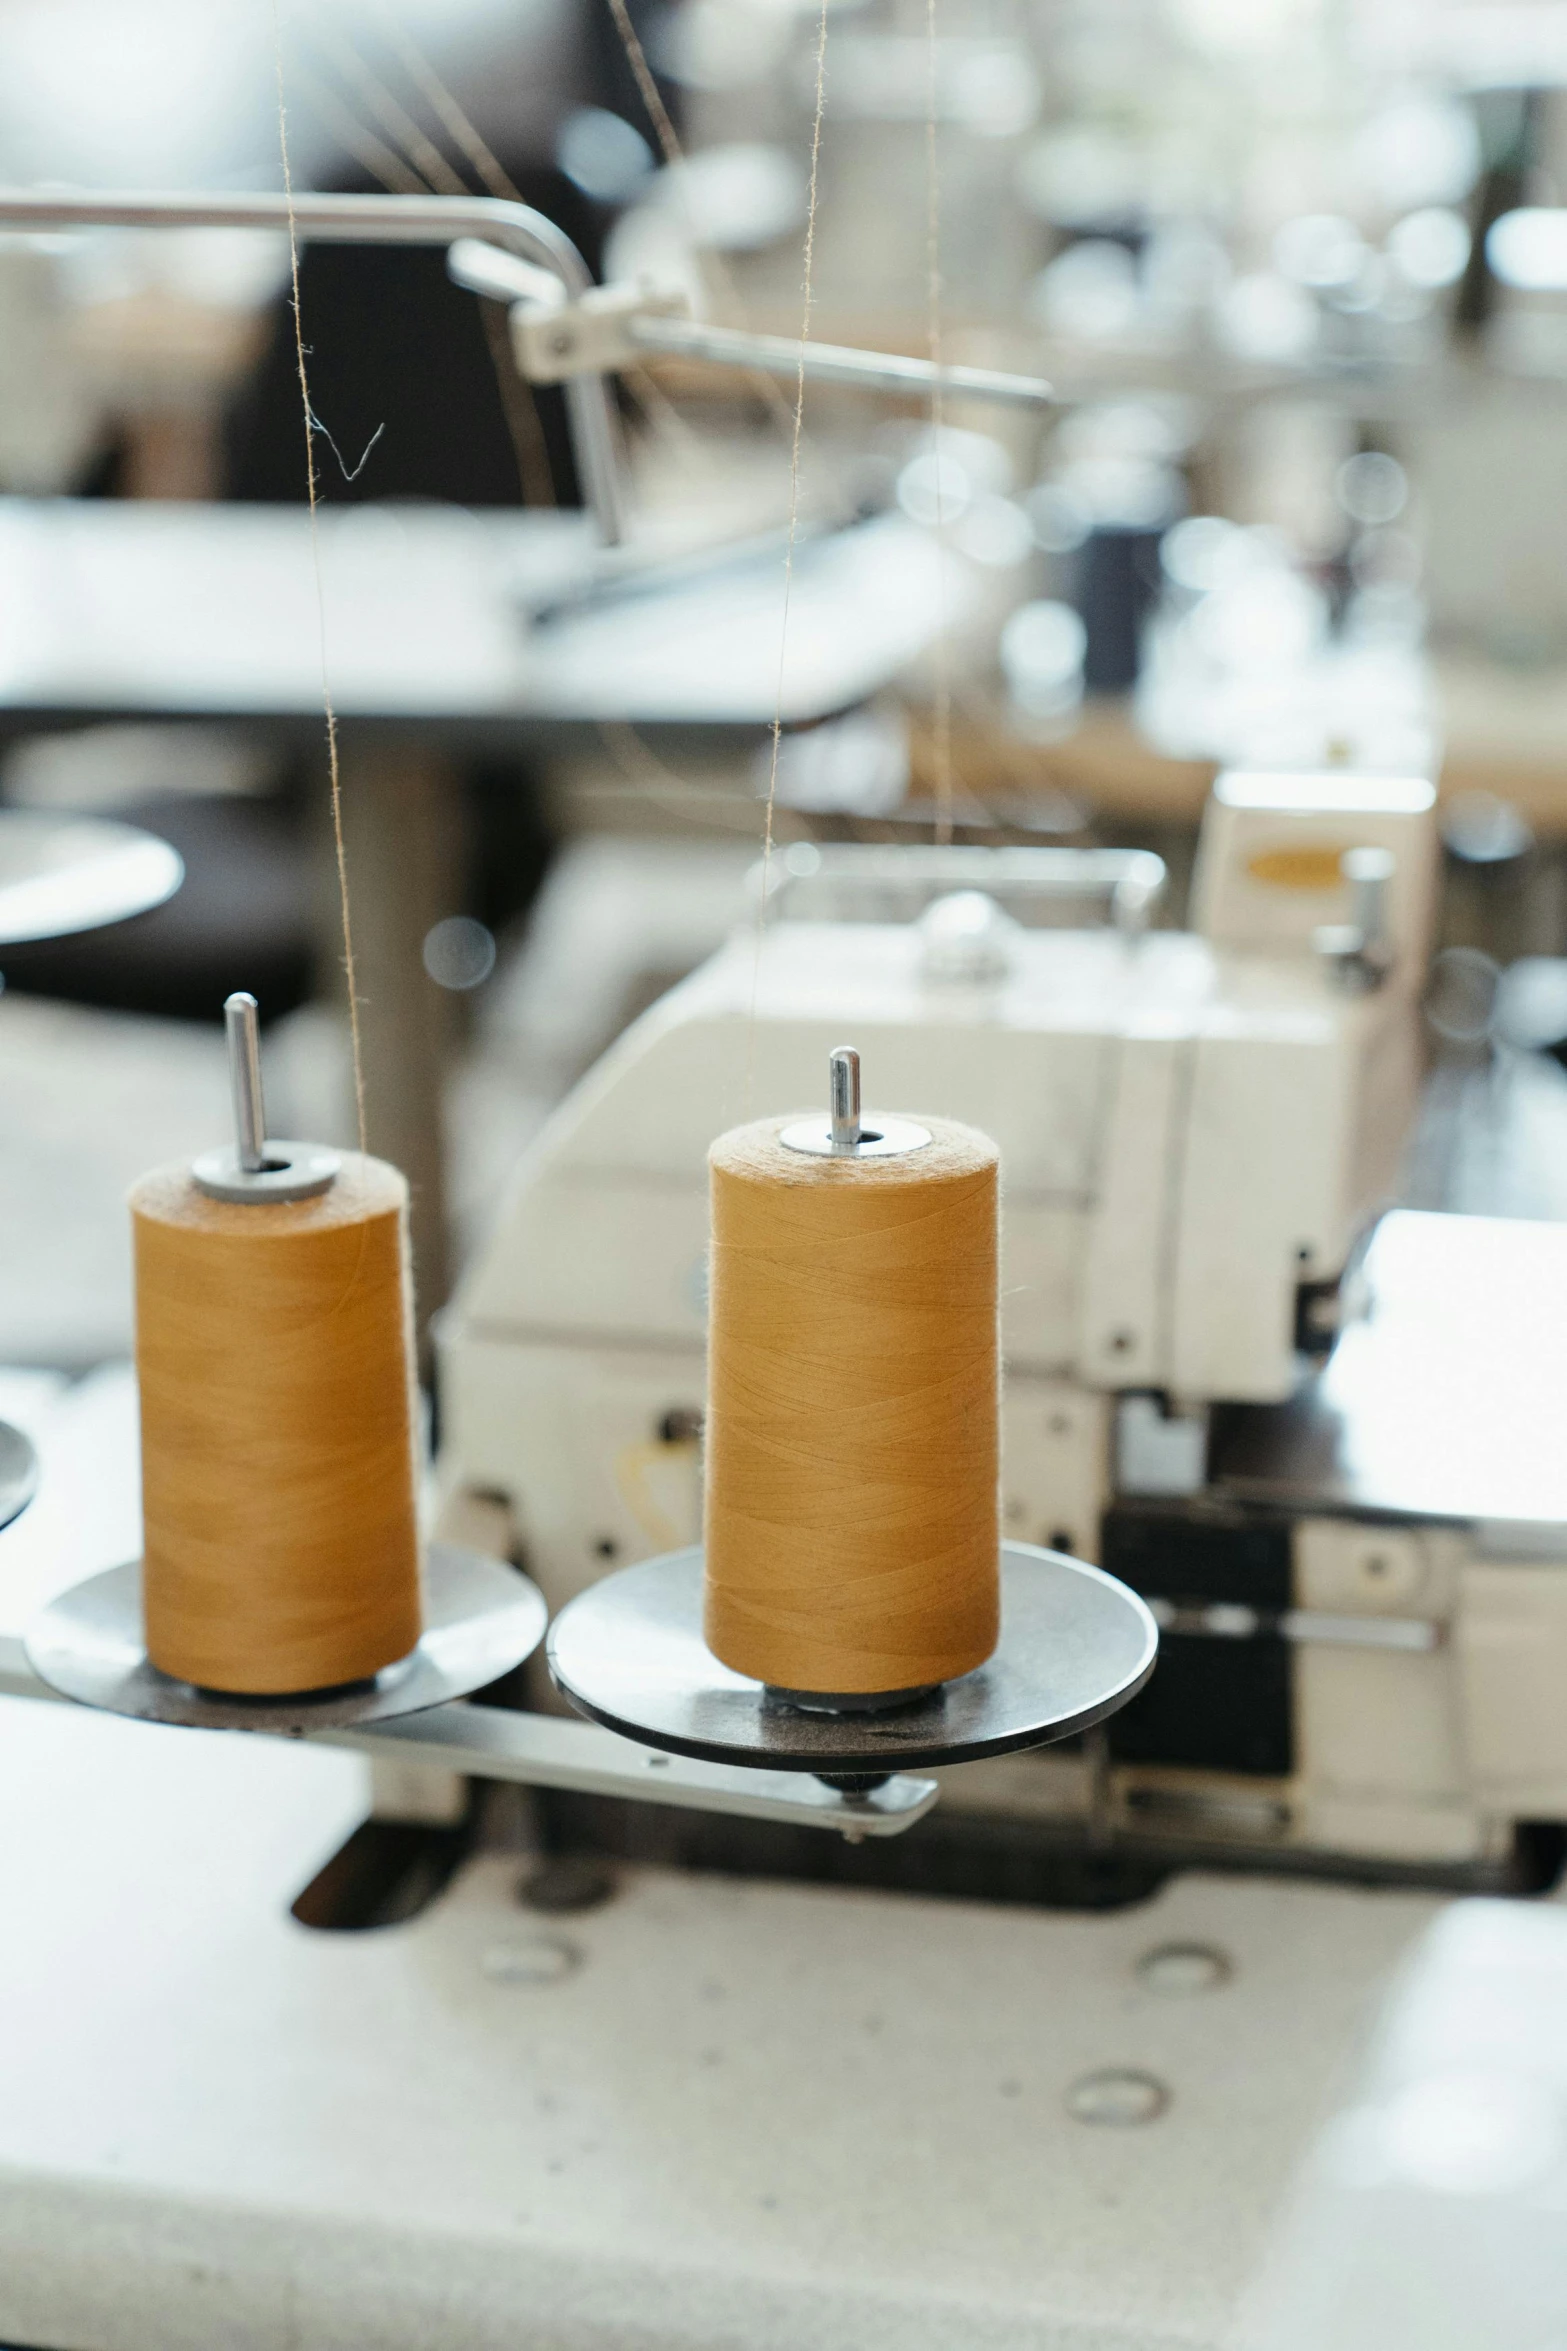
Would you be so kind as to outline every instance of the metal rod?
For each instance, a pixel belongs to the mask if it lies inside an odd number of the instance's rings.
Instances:
[[[258,1004],[253,995],[240,990],[225,999],[224,1010],[239,1167],[246,1173],[257,1174],[266,1168],[265,1138],[265,1115],[259,1051]]]
[[[51,231],[94,226],[145,229],[220,227],[287,231],[291,222],[301,241],[445,246],[462,237],[476,237],[549,268],[573,299],[590,290],[594,280],[576,246],[554,222],[523,203],[478,196],[298,194],[291,205],[284,193],[162,192],[74,195],[0,189],[0,230]],[[568,411],[583,492],[605,544],[619,544],[626,535],[618,422],[605,377],[591,374],[572,379],[566,387]]]
[[[955,396],[1033,407],[1058,405],[1058,396],[1049,381],[993,370],[959,366],[937,367],[927,360],[907,356],[876,354],[848,347],[800,342],[678,318],[645,316],[628,320],[628,337],[644,349],[730,367],[749,368],[795,381],[802,368],[807,378],[920,397],[938,388]]]
[[[861,1079],[859,1054],[853,1047],[840,1046],[832,1049],[829,1061],[831,1138],[834,1149],[854,1149],[861,1141]]]
[[[1395,868],[1395,861],[1391,852],[1382,847],[1364,846],[1346,851],[1341,860],[1341,870],[1351,894],[1351,921],[1368,948],[1380,948],[1385,944],[1387,931],[1387,899]]]
[[[938,1799],[938,1783],[927,1777],[898,1774],[861,1796],[847,1796],[807,1774],[721,1766],[645,1748],[595,1725],[456,1701],[371,1727],[306,1733],[310,1743],[349,1749],[381,1761],[528,1785],[549,1787],[838,1832],[850,1840],[899,1835],[926,1815]],[[54,1701],[58,1695],[33,1674],[20,1639],[0,1634],[0,1696]]]

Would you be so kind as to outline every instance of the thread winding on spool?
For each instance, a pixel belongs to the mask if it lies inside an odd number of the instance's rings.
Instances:
[[[997,1149],[982,1133],[950,1121],[879,1121],[863,1130],[835,1078],[834,1121],[762,1120],[725,1133],[710,1150],[712,1229],[703,1630],[711,1652],[729,1668],[790,1693],[865,1697],[920,1689],[970,1672],[990,1657],[999,1633]]]
[[[239,1148],[149,1173],[132,1190],[144,1513],[143,1597],[148,1657],[165,1675],[218,1692],[272,1696],[365,1681],[412,1650],[422,1632],[415,1494],[415,1405],[406,1182],[392,1166],[366,1156],[267,1142],[252,1049],[248,1078],[235,1054]],[[236,1041],[235,1005],[253,1048],[255,1004],[231,998],[231,1044]]]

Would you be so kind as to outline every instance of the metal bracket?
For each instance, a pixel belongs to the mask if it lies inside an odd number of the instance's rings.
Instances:
[[[628,368],[651,355],[681,358],[716,367],[772,375],[792,383],[801,378],[925,400],[938,390],[956,397],[1027,407],[1057,406],[1059,398],[1048,381],[990,369],[935,365],[921,358],[802,341],[709,324],[690,317],[687,297],[626,282],[598,287],[572,301],[541,306],[535,295],[519,293],[511,317],[513,350],[520,372],[536,383],[567,382],[578,374]],[[477,274],[464,272],[464,282],[477,283]]]
[[[363,1729],[330,1729],[305,1734],[312,1743],[344,1748],[387,1763],[791,1825],[833,1829],[852,1842],[901,1834],[931,1811],[939,1791],[935,1781],[900,1773],[864,1794],[846,1794],[799,1773],[722,1766],[649,1749],[594,1725],[459,1701]],[[56,1694],[31,1671],[20,1639],[0,1636],[0,1696],[56,1701]]]

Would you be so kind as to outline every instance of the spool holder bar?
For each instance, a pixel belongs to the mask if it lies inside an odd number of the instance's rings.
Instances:
[[[781,1824],[835,1830],[851,1841],[898,1835],[924,1817],[937,1802],[938,1786],[928,1779],[896,1775],[862,1796],[850,1797],[801,1775],[720,1766],[654,1751],[588,1723],[456,1701],[364,1728],[331,1728],[300,1734],[312,1743],[353,1751],[373,1760],[513,1784],[543,1787]],[[0,1696],[67,1702],[33,1671],[20,1638],[0,1635]]]

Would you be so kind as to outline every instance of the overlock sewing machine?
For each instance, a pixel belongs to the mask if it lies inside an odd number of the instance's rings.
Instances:
[[[441,1350],[446,1483],[504,1498],[528,1564],[555,1606],[618,1564],[695,1539],[700,1507],[706,1141],[749,1105],[811,1099],[824,1050],[840,1029],[863,1042],[882,1108],[934,1097],[999,1138],[1003,1154],[1004,1516],[1009,1533],[1096,1559],[1147,1595],[1166,1635],[1154,1685],[1080,1753],[1033,1754],[969,1770],[947,1805],[1171,1853],[1213,1851],[1507,1879],[1520,1822],[1567,1820],[1567,1739],[1554,1698],[1567,1630],[1567,1501],[1540,1381],[1565,1254],[1554,1227],[1389,1211],[1417,1105],[1437,854],[1432,789],[1425,780],[1330,773],[1221,775],[1204,819],[1189,933],[1151,927],[1163,869],[1147,852],[790,847],[774,857],[760,918],[634,1024],[569,1096],[519,1167],[506,1208],[447,1316]]]

